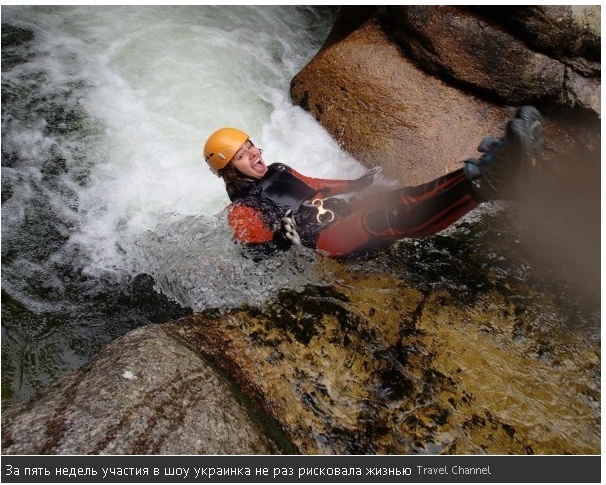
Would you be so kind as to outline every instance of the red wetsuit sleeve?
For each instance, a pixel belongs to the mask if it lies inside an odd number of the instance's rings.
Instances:
[[[323,197],[347,193],[352,191],[353,188],[350,180],[345,180],[323,179],[309,177],[304,175],[289,167],[291,174],[293,175],[314,189]]]
[[[254,209],[250,207],[242,205],[233,205],[228,208],[228,222],[233,230],[233,238],[245,244],[260,244],[269,242],[273,240],[274,233],[263,220],[260,214]]]

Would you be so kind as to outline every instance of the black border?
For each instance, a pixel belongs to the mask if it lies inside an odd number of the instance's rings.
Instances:
[[[228,456],[205,455],[197,456],[128,456],[41,456],[35,455],[21,456],[3,455],[2,460],[2,483],[248,483],[601,483],[601,455],[567,456],[554,455],[544,456],[495,456],[491,455],[471,456],[353,456],[248,455]],[[475,469],[484,473],[468,474],[454,473],[463,469]]]

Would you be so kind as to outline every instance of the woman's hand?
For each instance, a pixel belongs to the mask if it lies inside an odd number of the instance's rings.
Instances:
[[[297,226],[293,215],[292,214],[292,209],[288,209],[285,214],[281,221],[281,227],[282,235],[290,242],[295,245],[300,245],[301,241],[299,235],[297,231]]]
[[[382,172],[382,168],[377,166],[370,169],[363,175],[357,179],[350,182],[355,190],[360,190],[365,188],[371,185],[375,179],[377,175],[378,175]]]

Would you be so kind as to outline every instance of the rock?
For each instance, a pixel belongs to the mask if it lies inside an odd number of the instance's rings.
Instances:
[[[332,275],[332,286],[310,286],[302,291],[284,291],[261,307],[236,309],[218,317],[197,313],[174,323],[174,329],[232,377],[243,391],[265,405],[302,454],[578,454],[599,452],[600,440],[599,385],[600,341],[585,338],[592,332],[580,314],[554,315],[554,297],[538,293],[527,275],[519,273],[514,254],[502,255],[503,228],[495,228],[495,220],[471,224],[466,244],[459,239],[465,231],[406,244],[373,260],[351,262],[356,268],[328,258],[318,262],[318,271]],[[599,331],[599,318],[591,325]],[[499,235],[493,240],[490,231]]]
[[[271,454],[277,452],[277,447],[251,418],[246,409],[227,384],[191,347],[168,333],[165,327],[154,325],[138,329],[111,343],[89,365],[62,378],[36,398],[2,413],[2,454]]]
[[[581,14],[575,16],[570,6],[553,6],[508,8],[478,7],[478,10],[451,6],[404,6],[389,8],[389,25],[396,40],[404,50],[421,68],[452,82],[509,105],[535,104],[545,102],[572,106],[578,105],[600,115],[600,105],[594,101],[600,98],[600,64],[570,58],[587,55],[589,60],[598,60],[594,52],[599,52],[600,32],[579,26]],[[583,89],[575,89],[564,79],[586,77]],[[584,18],[591,17],[585,10]],[[585,36],[576,33],[587,32]]]
[[[601,62],[601,9],[599,5],[530,5],[528,6],[478,6],[470,7],[506,27],[533,48],[545,53],[554,59],[565,59],[571,57],[583,57],[590,61]]]
[[[332,35],[324,47],[308,65],[292,79],[291,94],[293,101],[309,111],[346,150],[367,166],[381,165],[387,174],[403,183],[412,185],[424,182],[444,173],[461,167],[461,160],[477,155],[475,148],[482,138],[489,134],[500,134],[512,111],[481,100],[452,86],[420,70],[406,57],[384,31],[376,14],[363,21],[358,19],[360,27],[348,33],[336,26],[338,34]]]
[[[324,48],[291,80],[292,101],[311,113],[350,154],[367,166],[382,165],[387,175],[404,184],[416,185],[459,167],[462,160],[476,156],[475,147],[484,136],[500,136],[514,106],[536,104],[546,116],[549,143],[558,144],[558,132],[570,130],[576,115],[552,132],[549,118],[555,112],[579,112],[594,123],[594,132],[598,132],[601,113],[601,66],[595,59],[595,50],[599,48],[599,7],[493,7],[415,6],[371,7],[343,7]]]
[[[578,105],[590,112],[595,113],[601,117],[601,82],[600,78],[590,78],[582,76],[577,72],[567,68],[565,75],[564,83],[565,89],[562,95],[567,105],[574,106]]]
[[[269,454],[277,449],[259,428],[213,369],[217,369],[274,420],[288,437],[275,436],[302,454],[594,454],[600,451],[600,312],[580,311],[567,289],[547,286],[535,279],[517,244],[511,243],[518,235],[501,218],[486,213],[448,233],[403,243],[377,255],[345,262],[320,257],[313,266],[327,282],[299,290],[284,290],[260,306],[197,313],[173,322],[138,329],[109,345],[89,366],[58,381],[38,398],[2,414],[2,445],[4,454]],[[553,272],[546,279],[553,285]]]
[[[463,9],[455,7],[417,6],[407,6],[389,10],[395,38],[411,58],[424,69],[443,78],[460,83],[497,98],[500,102],[513,105],[532,104],[542,99],[557,97],[563,84],[565,66],[556,60],[531,50],[527,46],[494,23],[483,20]]]

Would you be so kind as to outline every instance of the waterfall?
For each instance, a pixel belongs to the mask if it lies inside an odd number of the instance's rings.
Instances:
[[[221,126],[234,126],[248,132],[268,162],[283,162],[313,176],[340,178],[363,174],[363,168],[344,151],[307,112],[292,104],[289,94],[290,79],[314,56],[332,27],[337,11],[330,7],[292,6],[240,7],[222,6],[3,6],[2,206],[3,400],[20,400],[68,370],[82,365],[109,340],[145,323],[177,316],[186,308],[199,310],[260,302],[282,286],[296,287],[316,280],[310,254],[286,255],[261,261],[232,242],[222,210],[229,202],[222,181],[210,172],[201,157],[205,137]]]

